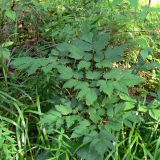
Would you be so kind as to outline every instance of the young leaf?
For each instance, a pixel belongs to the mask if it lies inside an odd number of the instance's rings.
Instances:
[[[32,75],[32,74],[36,73],[36,72],[39,68],[41,65],[37,60],[37,63],[32,63],[32,65],[26,70],[28,74],[28,75]]]
[[[80,61],[77,66],[78,70],[80,70],[84,68],[87,70],[88,70],[91,64],[90,62],[84,61]]]
[[[103,77],[106,79],[114,79],[112,78],[120,79],[118,78],[122,77],[122,69],[120,66],[119,68],[113,69],[109,72],[105,73]]]
[[[149,115],[154,119],[158,121],[160,120],[160,110],[158,109],[153,109],[149,111]]]
[[[76,41],[75,45],[80,47],[84,52],[93,50],[92,46],[93,45],[80,39],[79,39],[77,40]]]
[[[74,72],[74,77],[75,79],[79,79],[79,80],[83,79],[84,75],[83,71],[76,71],[78,72]]]
[[[58,44],[56,48],[62,53],[67,52],[68,52],[68,43],[65,42],[63,43]]]
[[[31,57],[20,57],[22,58],[17,58],[10,63],[16,68],[21,69],[22,69],[22,70],[27,68],[32,64],[33,60]]]
[[[138,102],[137,101],[137,100],[133,98],[129,95],[127,95],[123,93],[119,94],[119,96],[122,100],[134,103]]]
[[[84,120],[78,123],[80,124],[73,129],[73,134],[72,132],[71,138],[77,138],[82,136],[88,133],[89,132],[88,127],[89,125],[90,127],[90,122],[88,120]]]
[[[87,52],[85,52],[84,57],[83,59],[87,61],[90,61],[92,58],[92,54],[91,54]]]
[[[72,88],[76,86],[78,84],[79,84],[77,80],[73,79],[70,79],[66,81],[63,86],[65,88]]]
[[[61,118],[62,115],[58,112],[56,111],[51,110],[43,116],[41,118],[39,122],[39,124],[46,126],[44,125],[50,125],[57,121],[57,119]]]
[[[158,62],[152,62],[148,64],[144,64],[140,69],[141,70],[149,70],[153,69],[157,68],[155,69],[160,69],[160,63]]]
[[[146,60],[149,54],[152,50],[152,48],[148,47],[144,49],[140,52],[140,54],[144,61],[145,60]]]
[[[110,38],[110,34],[108,33],[104,34],[98,35],[98,40],[97,40],[93,43],[94,49],[97,53],[98,52],[104,49],[105,47],[106,45],[107,47]]]
[[[90,88],[89,87],[88,92],[86,95],[86,104],[88,105],[92,105],[97,99],[97,94],[96,89],[92,88]]]
[[[114,64],[106,59],[103,60],[98,63],[96,63],[96,67],[99,68],[104,68],[109,67],[107,68],[112,68],[113,65]]]
[[[115,48],[108,47],[106,51],[105,52],[105,56],[108,61],[113,62],[117,62],[122,60],[122,54],[123,56],[125,49],[128,47],[126,45],[123,45],[119,46]]]
[[[76,122],[74,121],[79,121],[83,118],[81,116],[77,115],[70,115],[72,116],[67,116],[66,119],[67,128],[69,128]]]
[[[90,151],[89,144],[85,144],[87,145],[83,145],[77,152],[77,155],[81,157],[81,159],[88,160],[102,160],[102,156],[101,158],[100,155],[94,150],[92,151],[91,149]]]
[[[128,94],[128,90],[127,86],[123,83],[118,82],[120,81],[115,81],[114,83],[113,81],[114,88],[119,91],[123,93],[124,93]]]
[[[98,51],[98,53],[97,51],[94,55],[94,61],[97,62],[102,62],[100,61],[104,60],[104,56],[103,52]]]
[[[133,72],[130,70],[129,71],[123,72],[123,77],[122,77],[118,80],[122,85],[122,83],[127,86],[132,86],[137,85],[143,82],[143,79],[140,77],[131,73]]]
[[[109,81],[102,80],[98,80],[97,85],[98,86],[100,86],[100,91],[104,92],[105,93],[106,93],[110,98],[112,94],[114,89],[113,82],[109,80]]]
[[[57,118],[56,125],[56,129],[60,129],[64,123],[64,119],[63,118],[59,118],[58,120]]]
[[[89,88],[89,86],[87,82],[86,83],[84,82],[85,83],[80,83],[80,85],[78,85],[74,88],[76,89],[80,89],[80,91],[77,96],[78,99],[84,99],[85,98],[87,106],[88,105],[92,105],[97,99],[97,92],[95,88]]]
[[[94,123],[98,123],[98,120],[99,122],[101,118],[99,114],[97,114],[97,112],[95,108],[90,108],[89,107],[88,112],[90,116],[90,118]]]
[[[87,42],[92,43],[93,35],[93,33],[92,32],[88,32],[88,33],[82,35],[81,39]]]
[[[58,111],[63,115],[67,115],[71,113],[72,112],[72,108],[71,107],[67,105],[68,106],[60,105],[55,105],[56,110]]]
[[[57,67],[59,74],[60,72],[60,78],[65,79],[71,79],[72,78],[74,74],[73,70],[69,67],[63,66],[59,66]]]
[[[70,45],[68,48],[68,49],[70,53],[69,57],[76,59],[74,60],[78,60],[82,59],[82,58],[84,55],[83,50],[82,52],[81,48],[78,48],[78,47],[74,45]]]
[[[81,90],[85,89],[89,87],[89,83],[87,82],[82,81],[78,81],[77,86],[76,84],[75,89]]]
[[[126,111],[134,108],[135,107],[135,103],[131,102],[125,102],[124,105],[124,110]]]
[[[101,75],[100,72],[96,71],[87,71],[86,76],[87,79],[91,79],[91,80],[95,79],[99,79]]]
[[[47,66],[43,67],[42,68],[42,69],[46,75],[48,73],[51,71],[52,71],[52,70],[55,66],[55,64],[53,63],[49,64]]]

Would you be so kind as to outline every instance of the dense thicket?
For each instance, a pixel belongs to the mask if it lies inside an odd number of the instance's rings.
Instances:
[[[159,34],[160,8],[148,2],[144,2],[137,0],[64,0],[12,0],[0,0],[0,159],[5,160],[31,160],[82,160],[143,160],[160,160],[160,131],[159,127],[160,119],[160,65]]]

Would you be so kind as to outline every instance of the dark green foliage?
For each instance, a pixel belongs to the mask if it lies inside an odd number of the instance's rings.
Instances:
[[[159,8],[146,5],[137,0],[102,0],[98,1],[82,0],[77,1],[71,0],[67,0],[63,1],[59,0],[50,1],[46,0],[22,0],[16,1],[0,0],[0,104],[0,159],[9,160],[15,159],[18,160],[35,160],[78,160],[82,159],[87,160],[124,160],[145,159],[158,160],[160,156],[160,141],[159,137],[160,133],[159,127],[160,115],[159,109],[160,105],[159,66],[159,33],[158,29],[159,21]]]
[[[68,43],[57,45],[57,48],[51,51],[51,54],[48,59],[51,63],[54,59],[55,64],[52,69],[53,73],[57,72],[56,78],[59,79],[58,85],[64,84],[62,89],[65,93],[65,87],[69,93],[68,98],[77,99],[77,103],[75,104],[67,103],[56,105],[40,120],[40,124],[50,133],[56,129],[67,126],[67,130],[71,133],[70,138],[72,139],[83,138],[80,146],[89,147],[89,152],[84,153],[84,147],[78,149],[77,153],[83,158],[90,160],[95,153],[94,157],[97,159],[103,159],[104,153],[108,150],[113,150],[114,148],[113,141],[114,143],[116,139],[112,133],[112,131],[118,130],[111,124],[116,122],[119,127],[119,131],[125,125],[128,127],[132,127],[132,123],[136,123],[141,121],[140,117],[136,115],[136,112],[130,110],[136,107],[136,99],[132,102],[128,101],[126,102],[118,96],[122,94],[122,93],[128,95],[128,87],[132,87],[141,83],[142,79],[134,74],[129,70],[125,70],[121,67],[113,68],[113,64],[123,59],[124,49],[124,45],[110,49],[112,48],[109,44],[109,34],[94,34],[94,32],[89,32],[88,35],[82,35],[80,39],[75,40],[72,44]],[[20,62],[22,62],[22,58],[14,59],[13,65],[20,69]],[[41,66],[39,66],[31,72],[31,66],[27,72],[29,73],[33,73],[42,67],[43,63],[41,63]],[[96,67],[97,63],[101,63],[101,61],[106,61],[107,67],[102,66]],[[102,60],[95,59],[96,54],[102,55]],[[76,45],[77,41],[83,43],[83,49],[80,45]],[[37,59],[31,58],[32,63],[36,63]],[[76,105],[82,105],[83,108],[77,109]],[[51,64],[47,64],[43,66],[43,70]],[[25,61],[22,65],[30,63],[30,61]],[[113,55],[115,61],[112,61],[111,55]],[[108,102],[114,99],[117,101]],[[43,58],[38,60],[43,62]],[[91,48],[87,48],[89,44]],[[85,113],[87,117],[83,117]],[[88,39],[85,37],[91,37]],[[101,40],[104,43],[100,43]],[[90,136],[90,139],[86,138]]]

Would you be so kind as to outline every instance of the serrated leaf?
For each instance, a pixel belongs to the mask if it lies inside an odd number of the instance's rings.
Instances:
[[[101,73],[97,71],[87,71],[86,74],[86,78],[89,79],[93,80],[94,79],[99,79],[101,75]]]
[[[149,115],[154,119],[158,121],[160,120],[160,110],[158,109],[153,109],[149,111]]]
[[[104,55],[103,52],[96,52],[94,55],[94,61],[96,62],[100,62],[104,59]]]
[[[85,135],[85,137],[83,139],[83,145],[86,144],[87,144],[93,140],[93,137],[94,139],[97,135],[98,137],[98,135],[97,131],[93,130],[90,130],[92,131],[88,133],[90,134]]]
[[[108,61],[113,62],[117,62],[122,60],[122,54],[123,56],[125,49],[128,47],[126,45],[122,45],[114,48],[110,47],[109,46],[105,52],[105,56]]]
[[[59,74],[60,72],[60,78],[65,79],[71,79],[72,78],[74,74],[72,69],[69,67],[63,66],[59,66],[57,67]]]
[[[147,47],[141,51],[140,54],[142,56],[143,60],[146,60],[149,54],[152,50],[152,48],[148,47]]]
[[[67,115],[71,113],[72,112],[72,108],[69,106],[59,105],[55,105],[56,110],[58,111],[63,115]]]
[[[75,79],[79,79],[79,80],[83,79],[84,76],[83,73],[84,75],[83,71],[78,71],[80,72],[74,72],[74,77]]]
[[[102,91],[108,95],[110,98],[112,94],[114,89],[113,82],[109,80],[109,81],[102,80],[98,80],[97,85],[98,86],[100,86],[100,91]]]
[[[104,154],[107,150],[108,149],[114,150],[113,142],[117,140],[115,136],[113,134],[112,135],[110,131],[103,129],[102,128],[98,136],[93,139],[90,145],[90,150],[94,150],[98,152],[98,153],[101,157],[103,159]]]
[[[123,120],[127,120],[133,122],[133,123],[137,123],[140,122],[141,119],[140,119],[139,115],[136,115],[136,112],[129,111],[127,112],[123,115]]]
[[[96,63],[96,67],[99,68],[104,68],[109,67],[107,68],[112,68],[113,64],[113,63],[105,59],[105,60],[100,61],[102,62]]]
[[[24,57],[19,57],[21,58],[17,58],[13,61],[11,63],[14,67],[19,69],[21,70],[25,70],[27,71],[29,75],[34,74],[38,69],[42,69],[45,73],[45,68],[46,70],[46,74],[48,69],[48,71],[51,70],[53,67],[54,69],[56,64],[54,59],[54,62],[52,58],[40,58]],[[52,64],[50,67],[49,63],[53,63]],[[49,65],[48,67],[50,68],[47,68],[47,66],[48,64]]]
[[[129,87],[136,85],[137,85],[143,82],[143,79],[140,77],[131,73],[133,71],[125,71],[127,72],[123,72],[123,77],[118,80],[119,82],[125,84],[127,86],[131,86]]]
[[[120,131],[122,128],[122,124],[121,120],[113,122],[111,121],[110,123],[105,126],[105,128],[110,129],[114,131]]]
[[[148,111],[148,110],[147,106],[140,104],[138,106],[138,111],[143,112],[144,112],[144,113]]]
[[[125,102],[124,105],[124,111],[130,110],[134,108],[135,107],[135,103],[131,102]]]
[[[69,57],[76,59],[74,60],[78,60],[82,59],[82,58],[84,55],[82,50],[78,47],[74,45],[70,45],[68,48],[68,49],[70,53]]]
[[[80,61],[77,66],[78,70],[80,70],[84,68],[87,70],[90,68],[91,63],[86,61]]]
[[[97,114],[101,116],[105,115],[105,113],[106,113],[104,108],[99,108],[97,112]]]
[[[36,73],[36,72],[39,68],[41,65],[37,60],[37,63],[32,63],[32,65],[26,70],[28,74],[28,75],[32,75],[32,74]]]
[[[92,46],[93,45],[80,39],[78,39],[75,44],[77,45],[75,46],[79,46],[84,52],[93,50]]]
[[[21,58],[17,58],[10,63],[16,68],[25,69],[27,68],[32,64],[33,60],[31,57],[19,57]]]
[[[83,59],[87,61],[90,61],[92,58],[93,57],[92,54],[86,52],[84,55],[84,58]]]
[[[64,119],[63,118],[59,118],[58,120],[57,118],[56,125],[56,129],[60,129],[64,123]]]
[[[82,99],[85,98],[89,90],[88,86],[87,88],[82,88],[79,92],[77,96],[78,99]]]
[[[137,102],[137,100],[128,95],[124,94],[125,93],[120,93],[119,96],[122,100],[135,103]]]
[[[104,34],[99,35],[97,40],[93,43],[94,49],[97,53],[98,52],[104,49],[105,47],[106,45],[107,47],[110,38],[110,34],[108,33]]]
[[[152,62],[148,64],[144,64],[140,69],[143,70],[147,70],[156,69],[154,68],[160,69],[160,63],[156,62]]]
[[[81,38],[83,40],[87,42],[92,43],[93,35],[93,33],[92,32],[88,32],[88,33],[83,34]]]
[[[90,115],[90,119],[95,123],[98,123],[101,119],[101,117],[97,114],[94,114]]]
[[[97,114],[97,112],[95,108],[90,108],[89,107],[88,112],[90,116],[90,118],[94,123],[98,123],[98,121],[102,118],[98,115],[100,114]]]
[[[71,88],[75,87],[78,83],[78,81],[74,79],[70,79],[66,81],[63,86],[65,88]]]
[[[91,105],[97,100],[97,96],[96,89],[92,88],[90,88],[89,87],[88,92],[86,96],[86,103],[87,105]]]
[[[71,138],[77,138],[82,136],[88,133],[89,130],[88,129],[89,125],[90,127],[90,122],[88,120],[84,120],[78,123],[80,124],[73,129],[73,134],[72,132]]]
[[[39,124],[43,125],[47,125],[45,124],[50,125],[57,121],[57,119],[61,118],[61,114],[59,112],[51,110],[52,111],[50,111],[43,116],[41,118],[39,122]]]
[[[42,67],[42,69],[46,75],[48,73],[51,71],[52,71],[52,70],[55,66],[56,65],[52,63],[50,64],[46,65],[48,66]]]
[[[26,70],[29,75],[34,74],[41,66],[41,59],[39,59],[28,57],[22,57],[20,58],[16,58],[12,63],[14,67],[19,69],[22,70]]]
[[[67,128],[70,128],[75,122],[76,121],[80,121],[81,119],[82,118],[78,115],[70,115],[72,116],[67,116],[66,119]]]
[[[125,118],[123,122],[124,124],[124,125],[130,128],[132,128],[132,126],[133,126],[131,122],[126,119]]]
[[[102,160],[102,158],[100,156],[95,150],[93,151],[90,150],[88,145],[86,145],[82,146],[77,152],[77,156],[78,154],[82,159],[89,160]]]
[[[78,99],[85,99],[86,100],[86,104],[88,105],[92,105],[97,99],[97,93],[95,88],[90,88],[88,87],[88,83],[84,83],[80,84],[82,87],[80,87],[79,84],[76,88],[78,87],[80,90],[77,96]]]
[[[63,43],[58,44],[56,48],[61,52],[63,53],[64,52],[68,52],[68,43],[65,42]]]
[[[87,82],[82,81],[78,81],[77,86],[76,84],[75,89],[81,90],[89,87],[89,83]]]
[[[114,88],[119,91],[123,93],[124,93],[128,94],[128,90],[127,86],[123,83],[121,83],[118,81],[114,82],[113,81]]]
[[[113,69],[110,71],[106,73],[105,73],[103,77],[106,79],[114,79],[112,78],[120,79],[118,78],[122,77],[122,69],[120,66],[119,68]]]

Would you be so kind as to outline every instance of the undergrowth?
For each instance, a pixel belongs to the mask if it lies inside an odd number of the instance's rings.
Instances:
[[[160,132],[159,128],[160,118],[160,87],[159,83],[160,69],[159,46],[159,7],[152,7],[148,4],[143,4],[137,0],[112,0],[91,1],[87,0],[74,1],[70,0],[63,1],[57,0],[53,1],[23,0],[16,1],[0,0],[0,23],[1,27],[0,34],[0,109],[0,159],[5,160],[31,160],[78,160],[82,159],[87,160],[159,160],[160,156]]]

